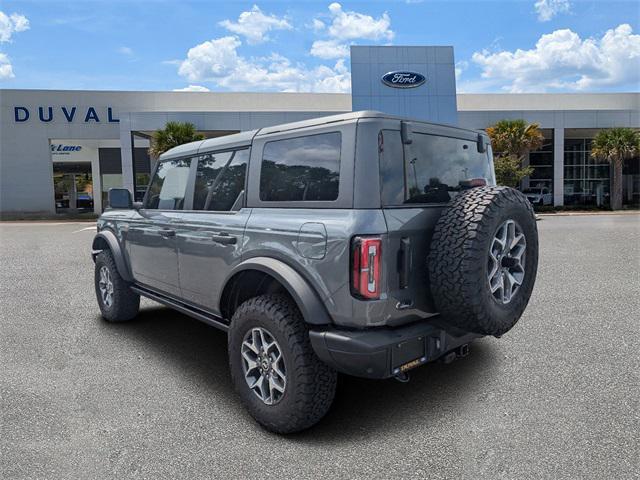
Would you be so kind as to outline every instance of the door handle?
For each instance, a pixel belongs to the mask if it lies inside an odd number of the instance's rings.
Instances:
[[[159,231],[160,235],[165,238],[174,237],[176,234],[175,230],[167,229],[163,229]]]
[[[217,243],[219,243],[225,245],[232,245],[237,243],[237,237],[229,235],[228,233],[224,232],[219,234],[215,234],[211,236],[211,240]]]

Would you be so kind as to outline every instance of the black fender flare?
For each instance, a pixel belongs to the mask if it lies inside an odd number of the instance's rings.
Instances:
[[[115,234],[109,230],[102,230],[94,238],[92,244],[92,257],[94,261],[99,252],[104,249],[99,247],[102,241],[106,242],[113,256],[118,272],[123,279],[128,282],[132,282],[133,278],[127,266],[121,246]]]
[[[306,323],[316,325],[324,325],[331,324],[332,322],[325,306],[312,287],[296,270],[287,264],[277,259],[266,257],[254,257],[246,260],[237,265],[230,273],[225,280],[224,286],[220,291],[220,295],[219,302],[229,282],[235,275],[243,271],[252,270],[256,270],[267,274],[273,277],[284,287],[294,300],[301,312]]]

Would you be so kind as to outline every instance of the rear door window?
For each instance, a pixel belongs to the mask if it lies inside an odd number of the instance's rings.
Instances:
[[[332,201],[338,199],[339,187],[339,175],[341,148],[341,134],[337,132],[327,133],[280,140],[268,142],[264,145],[260,177],[260,200],[265,201]]]
[[[181,159],[164,160],[159,163],[149,188],[145,208],[149,209],[170,210],[179,210],[183,208],[189,177],[191,158],[183,158]]]
[[[245,186],[246,169],[249,156],[249,149],[238,150],[207,154],[200,156],[196,173],[193,208],[195,210],[222,211],[230,211]]]

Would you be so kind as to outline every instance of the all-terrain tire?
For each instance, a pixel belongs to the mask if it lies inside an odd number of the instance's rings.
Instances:
[[[228,336],[228,347],[231,377],[235,388],[242,402],[254,419],[268,430],[278,433],[292,433],[306,429],[314,425],[327,413],[335,396],[337,373],[318,359],[313,350],[309,338],[307,325],[298,309],[287,296],[275,294],[269,294],[252,298],[243,303],[233,315]],[[266,329],[277,342],[282,351],[286,370],[286,388],[280,400],[276,404],[268,405],[251,390],[245,378],[241,349],[246,333],[257,327]]]
[[[463,330],[480,334],[500,336],[512,328],[520,318],[530,298],[535,281],[538,259],[538,239],[535,215],[528,199],[519,191],[506,187],[481,187],[471,189],[456,196],[444,210],[435,227],[428,258],[429,279],[435,305],[446,322]],[[492,293],[488,278],[493,266],[489,253],[498,230],[509,220],[515,222],[526,240],[526,249],[522,257],[524,261],[524,278],[508,303],[504,303]]]
[[[110,322],[122,322],[130,320],[136,316],[139,310],[140,296],[130,289],[130,284],[123,279],[118,271],[112,254],[110,250],[103,250],[96,256],[94,278],[96,295],[99,307],[103,318]],[[101,271],[105,268],[112,286],[109,288],[112,290],[110,301],[106,300],[101,291]]]

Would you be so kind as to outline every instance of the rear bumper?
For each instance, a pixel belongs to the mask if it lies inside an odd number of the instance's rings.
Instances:
[[[480,335],[442,327],[435,321],[427,321],[394,328],[374,328],[363,330],[349,330],[330,327],[312,329],[309,334],[313,349],[321,360],[340,372],[359,377],[379,379],[387,378],[442,357],[449,352],[469,343]]]

